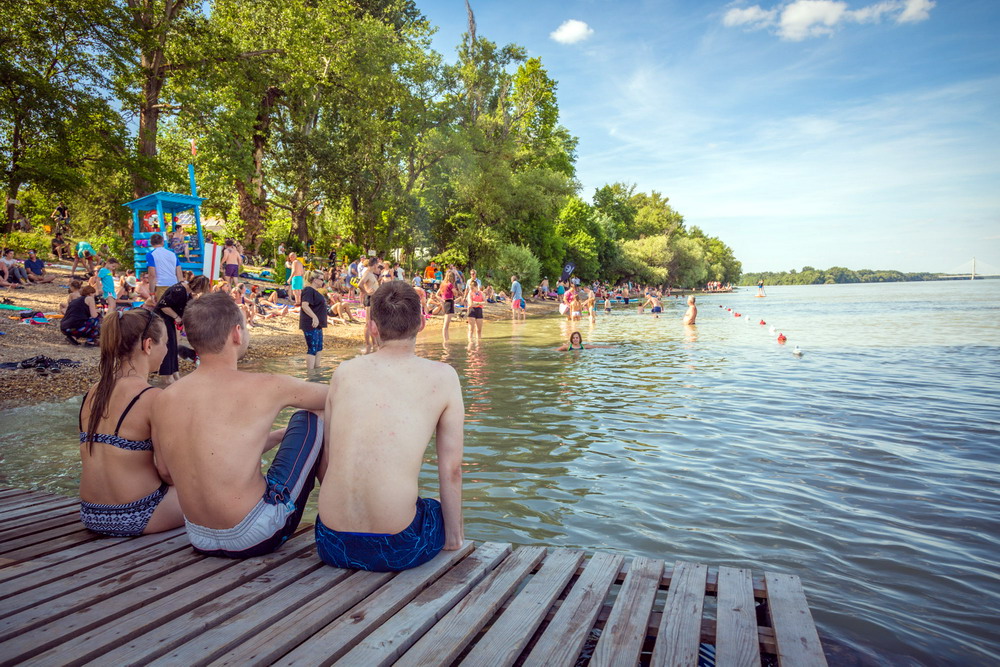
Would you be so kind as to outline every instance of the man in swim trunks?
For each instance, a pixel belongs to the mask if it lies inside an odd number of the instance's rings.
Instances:
[[[304,287],[304,266],[301,261],[297,258],[296,253],[292,252],[288,255],[290,270],[290,291],[294,305],[300,305],[301,297],[301,293]]]
[[[517,275],[511,275],[511,301],[512,319],[526,319],[526,306],[522,292],[522,288]]]
[[[239,273],[239,267],[241,260],[240,254],[233,239],[227,237],[222,254],[222,261],[224,269],[224,274],[226,281],[231,287],[235,287]]]
[[[688,308],[683,318],[682,323],[685,325],[692,325],[696,323],[697,309],[695,305],[696,300],[694,295],[690,295],[687,300]]]
[[[662,304],[660,300],[654,292],[651,292],[646,295],[646,302],[640,307],[640,311],[643,306],[650,306],[654,318],[658,319],[659,315],[662,311]]]
[[[183,320],[187,337],[200,358],[199,367],[161,392],[152,421],[152,438],[156,445],[159,463],[175,484],[192,546],[203,554],[236,558],[256,556],[274,551],[295,532],[321,464],[324,425],[321,417],[328,387],[282,375],[238,371],[237,363],[248,347],[249,334],[243,312],[228,294],[216,291],[191,302],[185,309]],[[290,418],[287,429],[271,430],[278,412],[289,406],[301,409]],[[278,450],[265,476],[261,471],[261,454],[277,446]]]
[[[398,571],[415,567],[433,558],[441,550],[459,549],[464,539],[462,511],[462,470],[464,408],[459,377],[450,365],[415,356],[416,334],[425,326],[418,297],[413,288],[397,280],[382,285],[373,296],[368,326],[383,342],[376,352],[340,363],[330,382],[327,409],[328,464],[319,498],[315,538],[320,558],[332,566],[380,571]],[[418,477],[430,437],[436,441],[440,500],[419,497]]]

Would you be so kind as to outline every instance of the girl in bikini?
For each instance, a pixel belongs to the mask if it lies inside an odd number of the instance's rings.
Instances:
[[[134,536],[164,531],[185,525],[177,495],[165,470],[161,470],[155,461],[150,422],[156,397],[161,390],[147,384],[148,375],[159,367],[166,353],[166,328],[160,317],[145,309],[114,312],[103,320],[100,339],[101,356],[99,365],[100,379],[84,396],[79,417],[82,469],[80,481],[81,520],[88,529],[109,536]]]
[[[474,333],[480,341],[482,337],[483,317],[483,305],[485,302],[485,296],[479,286],[478,280],[472,279],[469,284],[469,288],[466,295],[466,305],[468,309],[468,324],[469,340],[471,341]]]

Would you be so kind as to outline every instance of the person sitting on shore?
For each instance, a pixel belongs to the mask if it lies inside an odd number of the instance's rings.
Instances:
[[[65,315],[68,307],[71,302],[80,296],[80,291],[83,284],[79,279],[71,279],[69,282],[67,299],[59,304],[59,310],[60,314]]]
[[[57,232],[51,241],[51,251],[57,260],[68,260],[70,257],[68,242],[63,238],[63,234],[61,232]]]
[[[459,378],[452,366],[415,356],[416,334],[425,327],[419,300],[412,287],[397,281],[380,286],[373,296],[368,325],[383,343],[374,353],[340,363],[330,382],[326,408],[328,419],[328,465],[319,498],[315,529],[318,554],[325,563],[336,567],[383,571],[398,571],[415,567],[433,558],[441,549],[456,550],[463,544],[462,469],[464,409]],[[431,436],[436,441],[440,500],[419,497],[418,475]],[[428,394],[426,387],[432,386],[437,390]]]
[[[694,325],[696,322],[697,312],[697,308],[695,304],[696,300],[695,295],[690,295],[687,300],[688,308],[683,318],[682,323],[685,325]]]
[[[88,284],[80,287],[79,295],[68,304],[60,324],[60,330],[71,344],[79,346],[78,338],[86,338],[86,346],[96,346],[100,330],[100,321],[94,296],[96,292],[95,288]]]
[[[345,287],[341,286],[328,291],[329,312],[335,317],[344,322],[358,323],[358,320],[354,318],[351,306],[345,299],[347,291]]]
[[[53,283],[54,277],[47,275],[44,261],[38,257],[36,251],[32,249],[28,251],[28,258],[23,262],[28,280],[34,283]]]
[[[578,331],[573,331],[570,336],[568,343],[555,349],[560,352],[585,349],[584,345],[582,341],[582,334]],[[610,345],[592,344],[587,344],[586,349],[602,349],[615,347]]]
[[[3,254],[0,260],[4,267],[7,281],[14,284],[20,284],[24,286],[29,286],[30,282],[26,271],[19,260],[15,259],[13,249],[4,249]]]
[[[105,535],[123,537],[161,532],[184,525],[177,495],[165,471],[158,469],[151,437],[151,419],[159,390],[147,384],[148,374],[158,367],[166,349],[166,331],[161,319],[147,311],[137,310],[114,314],[104,319],[101,329],[100,379],[85,393],[80,410],[80,450],[82,469],[80,480],[81,520],[89,530]]]
[[[240,558],[262,555],[274,551],[295,532],[318,473],[323,444],[323,421],[320,416],[327,399],[327,387],[282,375],[238,371],[237,363],[249,346],[249,332],[240,309],[227,294],[211,293],[189,303],[182,319],[188,340],[200,358],[200,367],[162,391],[153,420],[153,435],[162,463],[175,482],[190,542],[196,550],[207,555]],[[298,408],[285,429],[271,430],[278,413],[288,406]],[[261,455],[278,445],[278,450],[266,475],[261,473]]]

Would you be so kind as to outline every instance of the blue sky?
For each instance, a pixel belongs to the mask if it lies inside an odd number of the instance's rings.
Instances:
[[[815,267],[892,268],[907,271],[954,271],[972,260],[1000,273],[1000,4],[997,0],[790,0],[783,2],[505,0],[472,2],[479,34],[499,43],[519,43],[557,79],[561,121],[580,139],[577,169],[585,200],[604,183],[621,181],[664,193],[686,220],[729,243],[747,271]],[[451,61],[466,24],[464,0],[416,0],[438,30],[433,46]]]

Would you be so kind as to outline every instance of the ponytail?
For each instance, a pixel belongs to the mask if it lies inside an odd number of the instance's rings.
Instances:
[[[92,447],[93,437],[102,418],[107,418],[110,400],[123,364],[128,362],[136,346],[141,345],[147,337],[158,344],[166,334],[166,329],[162,319],[151,311],[144,309],[137,309],[128,311],[118,311],[105,317],[101,326],[100,343],[99,380],[93,395],[87,429],[88,452]]]

